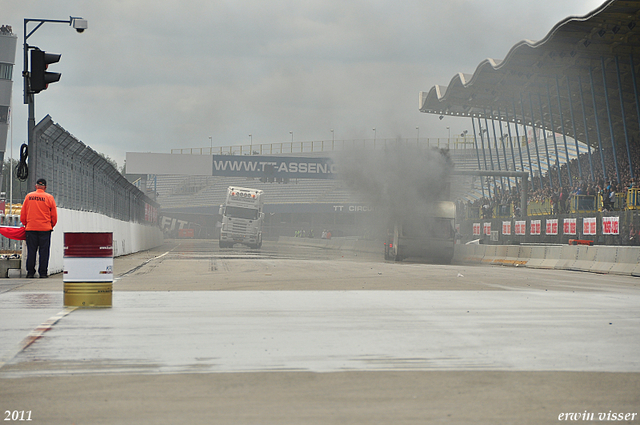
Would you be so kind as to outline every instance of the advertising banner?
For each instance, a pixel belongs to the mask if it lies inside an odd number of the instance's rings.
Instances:
[[[503,221],[502,224],[502,234],[505,235],[511,235],[511,222],[509,221]]]
[[[242,156],[234,155],[213,155],[213,176],[226,176],[280,178],[292,179],[296,178],[315,179],[335,179],[337,175],[337,166],[330,157],[286,157],[246,155]]]
[[[603,217],[602,228],[603,226],[603,235],[619,235],[619,217]]]
[[[596,235],[596,219],[595,217],[592,217],[588,218],[583,218],[583,232],[581,232],[585,235]]]
[[[531,220],[530,225],[530,235],[540,235],[541,233],[541,220]]]
[[[515,224],[515,234],[518,235],[522,236],[526,235],[526,221],[522,220],[523,221],[516,221]]]
[[[565,218],[563,224],[563,234],[568,235],[576,235],[577,223],[576,225],[577,219],[575,218]]]
[[[546,235],[557,235],[558,233],[558,219],[546,219],[546,232],[545,230]]]

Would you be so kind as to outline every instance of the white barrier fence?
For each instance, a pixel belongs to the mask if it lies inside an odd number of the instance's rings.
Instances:
[[[640,277],[640,247],[618,246],[555,245],[493,245],[471,244],[469,245],[455,245],[454,261],[459,263],[466,262],[547,269],[570,270],[636,276]],[[360,251],[364,252],[379,253],[382,259],[383,253],[383,242],[365,241],[347,238],[336,238],[329,240],[305,238],[279,237],[279,243],[312,246],[328,249]]]
[[[113,246],[114,256],[121,256],[148,249],[161,245],[163,241],[162,231],[156,226],[152,226],[118,220],[96,213],[58,208],[58,223],[52,232],[50,261],[48,269],[50,274],[58,273],[63,271],[64,246],[64,232],[113,232]],[[23,273],[26,273],[26,249],[23,243],[23,259],[22,263]]]
[[[521,266],[535,268],[583,271],[599,273],[608,273],[635,276],[640,276],[640,247],[620,246],[553,245],[457,245],[453,261],[513,266]]]

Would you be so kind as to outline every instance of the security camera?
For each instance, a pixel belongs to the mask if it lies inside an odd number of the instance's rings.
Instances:
[[[74,19],[72,25],[73,23],[73,28],[79,33],[81,33],[88,28],[88,25],[87,20],[83,19]]]

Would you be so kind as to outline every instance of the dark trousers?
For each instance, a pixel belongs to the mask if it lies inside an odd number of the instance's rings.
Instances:
[[[36,257],[38,251],[39,253],[39,263],[38,272],[40,276],[46,276],[48,271],[48,265],[50,253],[51,231],[26,231],[27,258],[26,267],[27,271],[27,275],[34,275],[35,273]]]

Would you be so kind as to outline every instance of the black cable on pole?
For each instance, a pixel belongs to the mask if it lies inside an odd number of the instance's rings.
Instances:
[[[28,146],[26,143],[22,143],[20,150],[20,160],[18,164],[15,169],[16,177],[21,181],[26,181],[28,177],[28,168],[27,164],[28,152]]]

